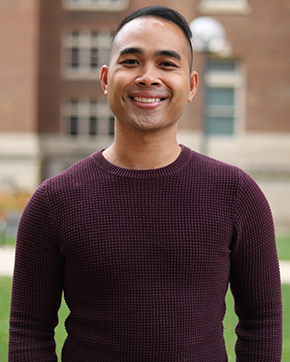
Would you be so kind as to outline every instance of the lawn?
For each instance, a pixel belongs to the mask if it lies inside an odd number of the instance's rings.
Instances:
[[[277,236],[277,247],[278,255],[280,260],[289,260],[290,262],[290,235],[288,234],[286,235],[281,235]]]
[[[0,362],[7,362],[8,325],[9,315],[9,310],[11,287],[11,278],[7,277],[0,277],[0,297],[1,295],[0,304]],[[231,294],[229,292],[226,299],[227,305],[227,313],[224,321],[226,346],[228,351],[229,361],[235,361],[234,346],[236,338],[235,335],[234,330],[237,320],[237,318],[233,311],[233,302]],[[282,285],[284,312],[284,331],[283,354],[282,362],[290,361],[290,308],[285,307],[290,305],[290,285]],[[56,330],[57,352],[60,357],[60,350],[66,334],[63,326],[67,313],[67,308],[63,302],[63,304],[59,313],[59,318],[60,322]]]

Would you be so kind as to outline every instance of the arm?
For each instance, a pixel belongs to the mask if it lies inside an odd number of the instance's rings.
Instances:
[[[236,212],[236,234],[232,245],[231,262],[231,274],[230,283],[235,302],[235,310],[239,320],[236,330],[237,336],[236,351],[237,361],[281,362],[282,342],[282,305],[280,276],[273,223],[270,209],[265,197],[254,181],[247,175],[242,173]]]
[[[45,195],[43,185],[35,193],[24,210],[18,231],[12,292],[9,339],[9,362],[32,362],[58,361],[55,351],[54,329],[58,322],[57,314],[61,301],[61,296],[63,284],[63,261],[56,240],[53,219]]]

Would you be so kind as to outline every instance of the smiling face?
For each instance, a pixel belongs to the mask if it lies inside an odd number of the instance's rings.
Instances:
[[[101,84],[108,97],[108,101],[112,111],[115,115],[117,128],[125,130],[131,129],[146,131],[154,131],[174,126],[182,114],[188,101],[191,101],[196,91],[198,81],[196,72],[191,72],[190,68],[191,58],[190,46],[182,30],[172,22],[152,17],[144,17],[135,19],[125,25],[117,35],[112,46],[110,67],[104,66],[101,73]]]

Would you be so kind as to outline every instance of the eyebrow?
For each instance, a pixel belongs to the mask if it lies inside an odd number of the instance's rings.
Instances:
[[[138,54],[143,55],[144,53],[144,51],[139,48],[135,47],[128,47],[123,49],[122,49],[119,54],[120,56],[128,54]]]
[[[181,58],[180,54],[173,50],[159,50],[160,51],[156,51],[154,54],[156,57],[163,56],[171,57],[176,59],[181,60]],[[133,54],[144,55],[145,52],[141,49],[136,47],[129,47],[122,49],[119,54],[120,56],[128,54]]]
[[[155,52],[155,56],[165,56],[175,58],[179,60],[181,60],[181,58],[180,54],[173,50],[163,50]]]

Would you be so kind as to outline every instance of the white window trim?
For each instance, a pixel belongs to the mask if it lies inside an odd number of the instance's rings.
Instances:
[[[93,47],[103,50],[107,50],[108,52],[111,44],[112,35],[108,32],[103,31],[99,31],[96,37],[91,37],[92,31],[89,29],[80,29],[78,39],[74,39],[71,32],[68,32],[62,35],[62,67],[61,72],[64,79],[71,80],[78,80],[95,81],[99,81],[99,79],[101,68],[105,63],[105,61],[93,70],[90,66],[90,49]],[[73,46],[77,47],[80,51],[80,59],[82,60],[80,66],[75,69],[67,65],[67,50],[71,49]]]
[[[127,8],[129,4],[129,0],[100,0],[96,2],[91,0],[81,0],[77,3],[71,0],[62,0],[62,4],[64,9],[71,11],[107,11],[111,12],[122,11]]]
[[[203,13],[217,13],[242,14],[246,15],[250,13],[251,12],[251,8],[248,4],[247,0],[236,0],[231,2],[224,0],[217,1],[209,0],[201,0],[201,1],[198,7],[198,10]]]

